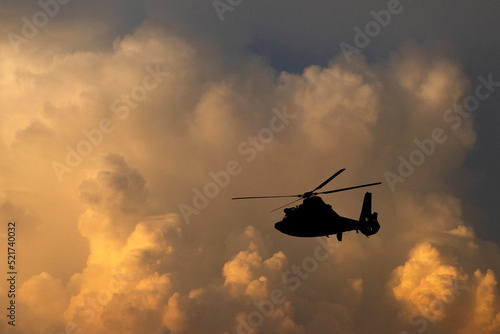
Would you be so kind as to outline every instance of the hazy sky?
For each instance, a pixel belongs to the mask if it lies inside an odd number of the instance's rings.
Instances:
[[[8,325],[9,283],[0,283],[1,332],[12,333],[417,333],[500,333],[498,189],[499,152],[500,58],[499,32],[500,3],[493,1],[416,0],[312,2],[227,0],[213,1],[107,1],[41,0],[40,2],[0,2],[0,165],[1,271],[7,276],[7,224],[16,220],[16,327]],[[231,201],[234,196],[293,194],[309,191],[341,168],[347,169],[323,190],[380,181],[384,183],[370,189],[382,229],[370,238],[351,232],[339,243],[334,237],[303,239],[283,235],[272,227],[283,217],[282,211],[268,212],[286,203],[286,199]],[[322,197],[341,215],[357,219],[366,188]]]

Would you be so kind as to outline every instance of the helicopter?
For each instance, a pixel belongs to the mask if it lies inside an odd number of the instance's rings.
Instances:
[[[303,203],[297,206],[284,209],[285,217],[274,225],[275,229],[287,235],[298,237],[316,237],[336,235],[339,242],[342,241],[342,234],[351,230],[359,231],[367,237],[373,235],[379,231],[380,225],[377,219],[378,212],[371,212],[372,195],[369,191],[365,193],[360,216],[358,220],[342,217],[333,210],[331,205],[327,204],[317,195],[333,193],[381,184],[381,182],[367,184],[321,192],[316,192],[345,170],[345,167],[334,174],[314,189],[302,194],[278,196],[266,196],[236,197],[232,200],[274,198],[293,197],[299,198],[285,205],[271,211],[271,212],[288,206],[302,199]]]

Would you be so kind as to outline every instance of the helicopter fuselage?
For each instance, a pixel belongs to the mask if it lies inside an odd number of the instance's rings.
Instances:
[[[278,231],[291,236],[300,237],[312,237],[336,235],[340,242],[342,238],[342,233],[353,230],[361,230],[363,234],[368,236],[376,233],[380,227],[376,219],[376,214],[361,214],[360,220],[356,220],[340,216],[332,209],[331,205],[325,204],[320,197],[312,196],[304,200],[303,204],[293,208],[288,208],[284,210],[285,216],[282,221],[276,222],[275,227]],[[370,196],[365,198],[365,202],[371,202],[371,193]]]
[[[279,231],[290,236],[303,237],[309,237],[328,236],[353,230],[359,230],[358,221],[337,215],[334,219],[329,219],[326,217],[312,221],[310,219],[304,220],[299,220],[285,219],[275,224],[275,228]]]

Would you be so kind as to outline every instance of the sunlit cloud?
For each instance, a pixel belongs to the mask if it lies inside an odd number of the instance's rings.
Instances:
[[[0,80],[0,99],[9,111],[0,114],[1,219],[19,219],[23,227],[19,286],[19,305],[27,311],[18,328],[20,333],[59,332],[69,329],[86,333],[350,333],[403,331],[417,321],[418,329],[432,327],[469,334],[473,328],[494,334],[500,327],[497,284],[498,245],[480,240],[464,216],[464,204],[457,198],[448,175],[459,173],[466,154],[476,141],[471,119],[465,117],[457,130],[442,115],[455,103],[460,103],[472,85],[457,61],[415,45],[404,45],[385,63],[371,63],[359,55],[347,62],[339,55],[324,66],[310,65],[302,73],[276,72],[262,57],[230,57],[212,46],[147,20],[131,33],[118,37],[105,49],[82,51],[55,47],[35,37],[15,56],[7,40],[0,47],[4,74]],[[271,227],[283,214],[268,211],[285,203],[274,201],[229,202],[232,196],[291,194],[307,191],[340,168],[348,170],[330,186],[340,188],[372,181],[385,183],[371,190],[382,227],[379,233],[369,238],[352,231],[341,243],[330,239],[297,239],[284,236]],[[232,173],[205,206],[190,216],[188,224],[178,204],[193,206],[193,197],[234,161],[238,162],[238,173]],[[339,214],[358,219],[364,192],[355,191],[325,198]],[[416,149],[439,127],[446,136],[420,164],[413,164]],[[391,189],[384,175],[388,171],[401,178]],[[456,315],[474,314],[470,321],[454,322]],[[272,140],[262,142],[258,135],[272,133]],[[91,30],[77,36],[85,41],[95,30]],[[40,48],[39,57],[32,57],[31,48]],[[54,161],[68,169],[54,169]],[[0,286],[3,304],[6,289]]]

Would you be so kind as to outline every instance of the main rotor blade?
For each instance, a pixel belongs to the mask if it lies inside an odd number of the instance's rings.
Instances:
[[[300,197],[303,195],[284,195],[282,196],[264,196],[246,197],[240,197],[232,198],[232,200],[247,199],[254,199],[271,198],[276,198],[293,197]]]
[[[328,194],[343,191],[359,188],[364,187],[372,186],[377,185],[383,183],[381,182],[377,182],[375,183],[367,184],[351,187],[339,189],[328,191],[324,192],[314,193],[315,195],[318,194]]]
[[[269,212],[273,212],[280,209],[285,207],[302,199],[303,198],[298,198],[300,199],[297,199],[289,203],[274,209]]]
[[[325,181],[313,190],[311,191],[313,192],[320,189],[328,183],[334,178],[344,171],[346,169],[344,168],[342,169],[341,169]]]

